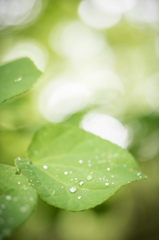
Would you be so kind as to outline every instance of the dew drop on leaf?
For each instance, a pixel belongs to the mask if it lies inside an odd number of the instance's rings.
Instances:
[[[89,181],[92,180],[92,176],[90,175],[88,175],[86,179]]]
[[[84,181],[80,181],[79,184],[79,185],[83,185],[84,183]]]
[[[49,167],[46,165],[44,165],[43,168],[46,169]]]
[[[22,79],[21,75],[20,77],[16,78],[15,81],[16,82],[23,80]]]
[[[71,193],[77,192],[75,191],[77,190],[76,187],[71,187],[70,190]]]

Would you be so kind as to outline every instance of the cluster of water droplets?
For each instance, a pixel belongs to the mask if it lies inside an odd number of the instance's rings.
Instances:
[[[75,172],[68,169],[64,170],[60,169],[62,167],[57,167],[56,170],[60,172],[54,176],[59,179],[59,182],[61,177],[63,179],[62,174],[64,175],[63,176],[67,176],[65,181],[71,181],[73,185],[69,187],[69,192],[72,194],[77,193],[74,195],[78,197],[76,198],[79,200],[83,197],[80,195],[75,195],[82,190],[89,190],[84,186],[91,186],[91,184],[88,185],[87,182],[88,181],[92,182],[93,187],[96,183],[98,187],[102,185],[101,184],[107,188],[111,187],[112,186],[117,183],[115,181],[111,181],[111,179],[115,177],[116,179],[116,174],[115,176],[112,174],[114,171],[113,172],[114,162],[111,160],[118,157],[118,154],[110,154],[106,157],[106,153],[98,154],[98,153],[93,157],[92,161],[91,159],[85,160],[82,159],[76,160],[79,165],[79,171],[83,171],[87,172],[85,176],[85,179],[75,177]],[[99,168],[103,168],[109,173],[105,175],[101,169],[101,173],[98,169],[96,175],[93,168],[92,170],[92,165],[97,166],[98,163],[101,167]],[[44,170],[51,171],[51,167],[47,165],[43,165],[42,167]],[[124,169],[132,171],[125,163],[124,165],[120,166]],[[136,174],[142,179],[142,175],[139,171],[138,173],[134,170],[133,170],[135,175]],[[55,195],[55,191],[51,187],[49,191],[52,191],[51,195]],[[58,186],[62,189],[68,190],[65,188],[65,183],[63,183],[64,185]],[[32,183],[32,179],[28,180],[31,182],[32,186],[34,186],[34,183]],[[35,155],[39,152],[35,151],[34,150],[34,155]],[[28,161],[27,164],[30,164],[30,161]],[[37,183],[39,183],[39,180],[36,180]],[[95,152],[98,152],[97,148]],[[32,170],[30,170],[30,171],[32,175]],[[52,184],[50,181],[50,187]],[[99,182],[97,182],[98,179]],[[62,170],[63,172],[60,171]],[[71,176],[72,173],[72,178]],[[99,184],[101,181],[100,185]]]

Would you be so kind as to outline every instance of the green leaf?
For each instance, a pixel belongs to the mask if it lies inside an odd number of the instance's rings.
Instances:
[[[15,166],[14,168],[10,166],[4,165],[0,165],[0,239],[3,237],[10,235],[11,231],[22,223],[27,219],[34,209],[37,201],[37,196],[36,192],[30,185],[25,176],[15,174],[16,170]]]
[[[22,58],[6,64],[1,66],[0,67],[0,102],[2,102],[21,94],[29,90],[40,76],[42,73],[39,71],[31,60],[27,58]]]
[[[79,211],[94,207],[107,199],[117,191],[122,186],[128,183],[145,178],[145,176],[141,173],[137,163],[131,155],[127,151],[112,143],[76,127],[72,127],[58,124],[53,125],[48,124],[37,132],[28,150],[28,157],[32,162],[23,160],[21,161],[16,161],[16,165],[20,170],[34,185],[42,199],[48,203],[57,207],[73,211]],[[31,169],[32,175],[30,172]]]

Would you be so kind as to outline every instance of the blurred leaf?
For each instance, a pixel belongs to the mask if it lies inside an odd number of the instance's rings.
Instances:
[[[9,236],[12,230],[18,226],[26,220],[30,215],[34,209],[35,205],[37,201],[37,195],[35,191],[29,184],[25,176],[15,174],[16,170],[17,169],[7,165],[0,165],[0,240],[1,238],[2,237]]]
[[[95,206],[103,202],[116,192],[120,187],[130,182],[145,178],[134,159],[127,151],[112,143],[98,137],[79,128],[57,124],[49,124],[38,131],[33,140],[28,150],[28,157],[33,163],[22,160],[21,161],[17,160],[16,164],[20,171],[32,182],[43,200],[50,204],[63,209],[74,211],[81,211]]]
[[[2,102],[21,94],[29,90],[40,76],[42,73],[39,71],[31,60],[27,58],[22,58],[6,64],[1,66],[0,67],[0,102]]]

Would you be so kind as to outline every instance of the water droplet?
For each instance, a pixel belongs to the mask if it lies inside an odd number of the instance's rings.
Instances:
[[[34,186],[34,184],[31,185]]]
[[[22,80],[22,76],[20,76],[14,80],[16,81],[14,82],[17,82]]]
[[[61,188],[64,188],[64,186],[61,186]]]
[[[29,181],[32,182],[32,180]]]
[[[139,176],[139,178],[142,178],[142,176]]]
[[[34,155],[37,155],[38,153],[38,151],[34,151]]]
[[[107,168],[107,171],[110,171],[110,168]]]
[[[141,174],[141,172],[137,173],[137,176],[140,176]]]
[[[55,176],[58,177],[58,175]]]
[[[88,164],[89,167],[91,167],[91,164]]]
[[[102,180],[100,177],[99,180]]]
[[[91,163],[91,160],[88,160],[88,163]]]
[[[89,174],[86,178],[88,181],[92,180],[92,176],[90,175]]]
[[[122,166],[124,167],[128,166],[126,165]]]
[[[29,171],[32,172],[32,170]]]
[[[110,184],[107,182],[104,184],[107,186]]]
[[[90,174],[93,174],[93,172],[90,172]]]
[[[81,196],[76,197],[80,200],[81,198]]]
[[[20,180],[18,183],[19,184],[21,184]]]
[[[70,180],[73,181],[73,179]]]
[[[11,200],[13,198],[9,195],[6,195],[5,199],[6,197],[6,200]]]
[[[77,178],[74,179],[77,180]]]
[[[32,201],[35,199],[32,197],[30,197],[29,200]]]
[[[5,204],[1,204],[1,208],[4,209],[5,209]]]
[[[69,173],[66,171],[63,173],[66,175]]]
[[[114,182],[111,183],[114,184]]]
[[[43,168],[46,169],[49,167],[46,165],[44,165]]]
[[[95,157],[95,159],[98,159],[99,158],[97,154]]]
[[[79,160],[79,163],[82,164],[83,162],[83,160]]]
[[[39,180],[36,181],[39,183]]]
[[[70,171],[70,174],[72,174],[72,171]]]
[[[55,189],[52,194],[53,196],[55,193]]]
[[[111,175],[111,177],[114,177],[114,175]]]
[[[77,192],[75,191],[77,190],[76,187],[71,187],[70,190],[71,193]]]
[[[22,159],[19,157],[16,159],[20,161]]]
[[[84,183],[84,181],[80,181],[79,184],[79,185],[83,185]]]

